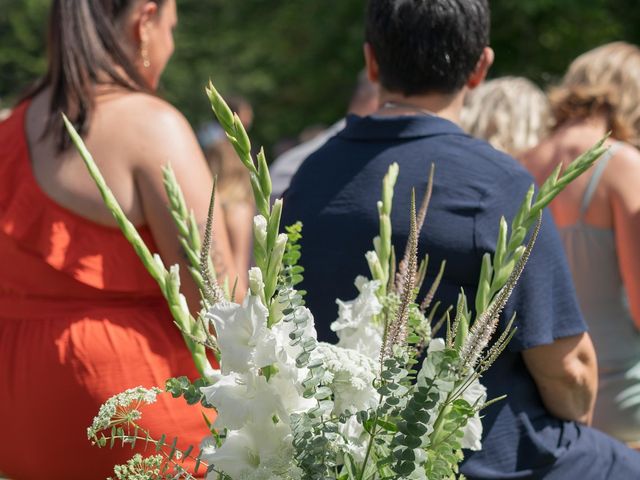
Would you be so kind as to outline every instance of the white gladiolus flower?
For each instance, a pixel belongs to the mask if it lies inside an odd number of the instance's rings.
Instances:
[[[248,294],[242,305],[224,301],[215,304],[206,315],[213,322],[216,332],[221,355],[221,370],[224,375],[230,372],[244,373],[250,370],[255,370],[273,364],[275,360],[275,338],[271,330],[267,328],[268,311],[257,296]]]
[[[373,359],[377,359],[379,357],[383,339],[383,327],[374,321],[374,316],[381,312],[382,306],[375,293],[380,286],[380,281],[368,281],[364,276],[357,276],[355,284],[360,293],[356,299],[351,301],[336,300],[339,307],[339,317],[330,327],[337,335],[339,339],[338,346],[348,349],[352,349]]]
[[[241,428],[248,422],[267,422],[277,415],[282,421],[289,422],[289,416],[283,405],[280,392],[262,376],[250,374],[241,374],[233,373],[222,377],[214,384],[200,389],[210,403],[216,408],[218,414],[215,423],[215,428],[222,429],[226,428],[232,430]]]
[[[295,478],[290,474],[299,470],[293,466],[293,457],[292,434],[288,425],[281,423],[275,424],[271,421],[259,423],[249,423],[239,430],[229,431],[225,440],[221,447],[217,449],[208,445],[202,456],[203,461],[214,466],[216,470],[222,471],[234,480],[255,479]],[[213,479],[218,477],[211,474],[207,477]]]
[[[271,330],[276,338],[278,360],[282,363],[295,367],[295,360],[302,352],[302,347],[299,345],[292,345],[292,339],[290,335],[294,332],[296,326],[293,321],[281,321],[274,325]],[[297,307],[294,312],[296,319],[301,320],[304,318],[306,319],[305,327],[302,335],[308,338],[317,339],[317,333],[314,324],[313,316],[309,309],[305,307]]]
[[[308,369],[297,369],[298,374],[292,379],[286,371],[281,370],[277,374],[270,378],[269,383],[274,392],[277,392],[279,401],[284,411],[290,414],[306,412],[317,406],[317,400],[313,398],[304,398],[303,395],[302,381],[308,376]],[[280,417],[283,422],[289,423],[289,417]]]

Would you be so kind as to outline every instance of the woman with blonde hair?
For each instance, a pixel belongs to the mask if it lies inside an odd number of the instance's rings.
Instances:
[[[508,76],[487,81],[467,94],[461,116],[461,127],[474,137],[486,140],[495,148],[516,157],[539,143],[547,134],[550,126],[551,110],[546,96],[542,90],[526,78]]]
[[[525,164],[538,180],[542,180],[559,164],[564,164],[611,131],[608,151],[591,170],[570,185],[555,199],[550,208],[560,229],[576,286],[577,293],[596,348],[599,364],[599,389],[593,425],[625,442],[640,442],[640,235],[640,154],[635,147],[640,145],[640,48],[627,43],[617,42],[599,47],[580,56],[572,64],[559,86],[551,91],[550,98],[556,123],[551,135],[539,145],[524,156]]]
[[[3,437],[0,452],[0,470],[11,479],[101,480],[113,473],[113,467],[145,448],[144,440],[132,448],[98,449],[87,440],[87,429],[104,400],[129,388],[163,386],[167,378],[181,376],[198,377],[193,363],[157,285],[153,281],[118,228],[78,153],[72,148],[60,116],[64,112],[78,129],[122,208],[152,250],[158,252],[166,265],[180,264],[184,292],[193,310],[199,307],[199,293],[190,278],[164,192],[161,167],[170,163],[198,222],[205,222],[213,180],[190,126],[178,111],[154,94],[173,49],[173,31],[177,24],[176,0],[53,0],[50,13],[48,72],[0,126],[0,366],[0,423]],[[177,435],[179,448],[197,447],[208,430],[198,408],[189,408],[182,399],[173,400],[165,394],[143,412],[143,424],[157,441],[163,433]],[[216,216],[215,231],[218,269],[235,279],[228,238],[221,214]]]

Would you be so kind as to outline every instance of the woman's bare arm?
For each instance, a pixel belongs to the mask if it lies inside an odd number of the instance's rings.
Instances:
[[[607,170],[607,186],[613,214],[613,222],[619,267],[628,297],[631,311],[636,327],[640,330],[640,152],[630,147],[626,147],[613,158]]]
[[[558,339],[551,344],[535,347],[522,352],[525,363],[537,386],[543,402],[549,412],[560,419],[590,424],[594,410],[598,382],[597,377],[597,363],[595,351],[588,333]]]
[[[146,221],[149,226],[162,258],[166,265],[179,264],[181,273],[182,289],[193,313],[199,309],[199,295],[195,284],[187,272],[188,263],[178,240],[177,230],[167,207],[168,201],[162,180],[162,166],[170,164],[183,191],[187,206],[193,210],[197,221],[203,232],[206,221],[213,182],[212,177],[192,130],[184,117],[172,107],[158,99],[149,99],[148,125],[142,128],[139,137],[138,153],[134,175],[139,192]],[[212,258],[220,280],[227,276],[231,287],[238,277],[221,206],[216,203],[214,214]],[[238,296],[244,295],[245,285],[244,280],[239,280],[237,291]]]
[[[237,201],[235,202],[228,202],[224,209],[225,220],[233,252],[236,268],[241,278],[247,281],[247,272],[249,265],[251,256],[253,229],[253,218],[255,214],[255,208],[252,202],[246,201]]]

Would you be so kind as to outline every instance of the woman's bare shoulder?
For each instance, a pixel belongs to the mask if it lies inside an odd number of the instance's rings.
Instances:
[[[201,155],[194,132],[186,118],[179,110],[163,99],[143,93],[130,93],[116,100],[109,106],[111,123],[117,126],[118,135],[133,151],[140,154],[135,156],[139,162],[156,164],[159,160],[165,162],[169,159],[174,162],[185,156]]]
[[[549,140],[545,140],[538,145],[527,151],[521,154],[517,157],[520,162],[536,180],[539,183],[547,174],[550,169],[552,169],[552,165],[556,156],[556,146]]]
[[[630,169],[634,170],[640,168],[640,151],[635,147],[627,143],[621,143],[620,145],[611,159],[611,161],[617,168]]]
[[[635,192],[633,196],[640,196],[640,190],[637,189],[640,184],[640,151],[630,144],[622,143],[610,160],[610,162],[606,169],[604,179],[609,185],[613,187],[614,192],[618,190],[627,190]]]
[[[161,136],[169,129],[180,128],[186,127],[190,130],[189,124],[183,114],[176,108],[168,102],[158,97],[143,93],[129,93],[119,98],[115,99],[110,105],[105,104],[105,108],[109,108],[112,117],[118,117],[122,126],[134,127],[138,132],[141,130],[147,133],[153,134],[154,132]]]

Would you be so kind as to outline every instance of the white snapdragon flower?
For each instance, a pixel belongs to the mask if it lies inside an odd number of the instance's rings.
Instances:
[[[436,364],[432,355],[436,355],[445,350],[445,341],[439,337],[430,341],[427,352],[427,356],[417,377],[417,384],[424,387],[432,378],[436,378],[435,384],[442,402],[448,393],[452,391],[455,385],[452,377],[445,377],[442,372],[438,375]],[[467,420],[467,424],[462,429],[464,435],[461,441],[462,448],[473,450],[480,450],[483,430],[479,412],[476,412],[475,415]],[[462,395],[462,398],[475,408],[479,408],[486,402],[487,394],[486,389],[477,378],[465,390]],[[434,418],[433,417],[427,426],[428,430],[426,436],[432,434]]]
[[[202,449],[202,460],[235,480],[253,479],[262,478],[268,479],[275,478],[292,478],[291,472],[298,472],[293,463],[293,438],[289,425],[282,423],[275,424],[270,420],[266,422],[250,423],[238,430],[229,431],[223,444],[218,449],[209,441]],[[218,475],[208,474],[208,479],[215,479]]]
[[[216,332],[221,355],[221,370],[224,375],[230,372],[243,373],[273,364],[275,360],[275,337],[267,325],[268,310],[257,296],[248,294],[242,305],[226,301],[222,301],[214,305],[205,315],[213,322]]]
[[[360,293],[357,298],[351,301],[336,300],[339,307],[339,315],[337,320],[331,324],[331,328],[337,335],[339,339],[338,346],[357,351],[375,360],[379,357],[383,339],[383,326],[374,322],[374,316],[381,312],[382,306],[375,293],[380,286],[380,281],[368,281],[364,276],[358,276],[354,282]]]
[[[261,270],[257,267],[253,267],[248,271],[249,285],[251,294],[256,296],[260,296],[263,294],[265,285],[263,279]]]
[[[445,341],[441,338],[435,338],[430,341],[427,350],[427,354],[417,377],[417,386],[427,386],[431,379],[435,378],[435,384],[439,393],[441,398],[444,399],[448,393],[452,391],[454,387],[454,380],[451,376],[445,377],[442,373],[444,372],[438,372],[437,362],[435,361],[434,356],[445,350]]]
[[[281,393],[261,375],[231,373],[223,376],[212,385],[200,388],[208,402],[216,408],[217,412],[215,427],[219,429],[239,429],[248,422],[265,422],[270,420],[276,415],[282,420],[288,423],[289,415],[284,406],[281,397]]]
[[[260,215],[256,215],[253,219],[253,224],[254,240],[262,249],[266,251],[267,237],[267,221],[264,216]]]
[[[364,461],[366,454],[369,436],[364,429],[362,425],[355,416],[351,416],[343,423],[339,424],[338,429],[342,439],[344,440],[344,443],[340,445],[345,451],[351,455],[356,462],[360,463]]]
[[[462,448],[478,451],[482,448],[481,440],[483,431],[483,426],[480,418],[480,414],[477,410],[475,415],[468,419],[467,423],[462,430],[464,435],[461,441]],[[463,393],[462,398],[474,407],[479,408],[483,406],[487,398],[487,391],[477,378]]]

